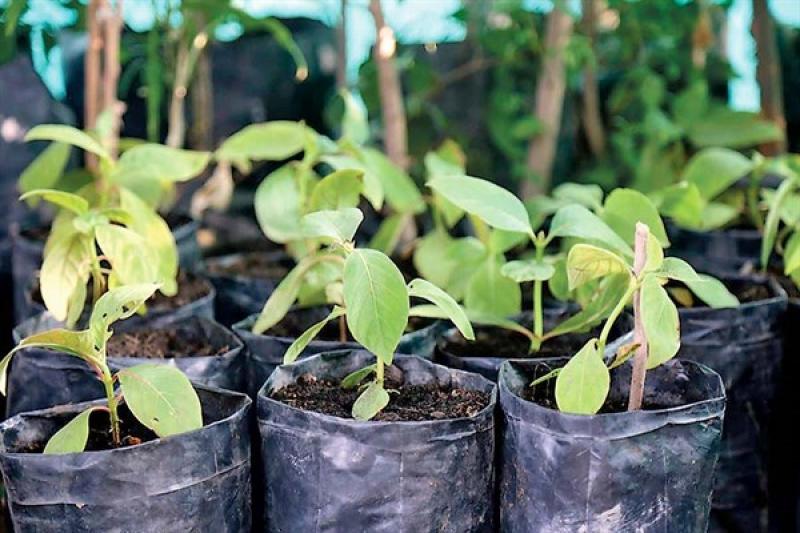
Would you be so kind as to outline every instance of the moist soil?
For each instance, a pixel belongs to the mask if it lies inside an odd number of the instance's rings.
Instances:
[[[286,276],[290,269],[285,264],[271,260],[267,254],[256,252],[241,255],[234,260],[224,264],[213,262],[208,264],[208,271],[212,274],[232,276],[240,276],[250,278],[275,280],[279,280]]]
[[[459,418],[474,416],[488,405],[490,401],[489,393],[446,386],[435,383],[420,385],[405,385],[400,381],[390,379],[385,383],[391,397],[388,406],[371,420],[376,421],[390,422],[407,421],[426,421]],[[352,420],[351,407],[361,392],[357,389],[342,389],[339,384],[329,380],[319,379],[309,374],[298,377],[298,382],[274,392],[272,398],[296,408]]]
[[[182,357],[205,357],[221,355],[230,350],[227,345],[217,347],[213,345],[206,339],[183,335],[179,329],[160,329],[156,330],[143,330],[116,334],[109,339],[107,347],[109,357],[133,357],[155,359],[166,359]]]
[[[173,310],[182,307],[198,300],[208,295],[211,289],[209,283],[201,278],[181,272],[177,277],[178,291],[176,295],[172,296],[166,296],[158,292],[148,301],[148,305],[154,308],[165,310]]]
[[[452,355],[464,358],[477,357],[491,357],[511,359],[556,357],[570,354],[581,347],[584,342],[589,338],[587,334],[570,334],[557,337],[544,342],[538,352],[530,353],[530,340],[522,334],[499,327],[474,327],[475,341],[469,341],[456,331],[450,335],[441,350]]]

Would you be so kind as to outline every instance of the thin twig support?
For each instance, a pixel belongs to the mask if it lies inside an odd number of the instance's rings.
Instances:
[[[641,409],[643,401],[648,355],[648,343],[644,329],[641,313],[640,300],[640,288],[634,292],[634,344],[638,346],[634,355],[628,406],[628,412]],[[634,256],[634,273],[638,280],[647,260],[647,243],[649,232],[648,226],[639,222],[636,226]]]

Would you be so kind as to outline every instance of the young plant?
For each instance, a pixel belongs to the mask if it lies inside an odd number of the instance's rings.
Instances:
[[[800,290],[800,173],[800,156],[792,154],[788,156],[786,162],[781,167],[784,178],[775,192],[771,191],[765,196],[769,209],[765,222],[760,261],[764,272],[769,266],[770,257],[774,251],[781,255],[783,266],[783,274],[792,280]]]
[[[371,419],[388,404],[389,396],[384,387],[384,370],[387,365],[391,365],[395,350],[408,325],[409,316],[429,314],[428,306],[410,307],[410,297],[427,300],[442,314],[452,320],[466,338],[474,339],[473,330],[464,312],[452,297],[428,281],[421,279],[412,280],[407,286],[400,271],[390,258],[380,251],[355,247],[352,240],[364,215],[355,207],[315,212],[303,217],[304,236],[325,241],[325,248],[305,258],[289,273],[269,298],[254,328],[255,332],[261,332],[271,327],[282,319],[296,300],[313,266],[320,263],[329,265],[333,274],[327,280],[324,289],[333,310],[326,318],[311,327],[296,339],[284,356],[284,363],[292,363],[329,321],[339,319],[355,340],[376,356],[376,362],[345,378],[343,386],[354,387],[373,376],[351,409],[354,418],[365,420]]]
[[[637,222],[635,232],[635,249],[633,261],[609,250],[583,243],[574,245],[568,254],[567,267],[570,288],[577,288],[598,278],[616,278],[621,280],[625,288],[605,322],[599,337],[589,340],[565,366],[535,380],[531,387],[556,376],[555,397],[560,411],[578,414],[596,414],[606,401],[610,385],[610,370],[622,364],[634,353],[633,371],[628,410],[641,409],[646,370],[654,368],[674,357],[680,348],[680,327],[678,310],[664,286],[670,279],[684,284],[699,298],[712,307],[728,307],[738,305],[738,301],[721,282],[712,277],[696,273],[689,264],[677,258],[665,257],[662,245],[645,224]],[[635,322],[633,344],[621,348],[613,360],[606,364],[604,352],[612,325],[632,300]]]
[[[661,242],[668,243],[661,221],[655,209],[643,195],[632,190],[620,189],[611,194],[604,205],[598,205],[602,218],[582,205],[568,201],[558,206],[547,231],[536,231],[522,202],[510,192],[487,181],[462,175],[435,177],[427,185],[447,201],[494,230],[487,241],[486,252],[469,278],[465,296],[465,306],[475,321],[513,329],[531,338],[531,352],[538,351],[546,340],[565,334],[584,331],[601,322],[612,310],[616,301],[625,292],[625,286],[613,278],[595,281],[592,287],[580,287],[586,294],[578,295],[566,286],[566,272],[563,257],[547,253],[549,248],[558,237],[570,243],[576,240],[598,244],[629,259],[634,254],[628,243],[633,241],[633,217],[652,223]],[[572,297],[580,300],[583,305],[580,311],[551,330],[544,332],[544,313],[543,290],[547,281],[551,292],[563,298]],[[506,319],[520,310],[520,286],[524,282],[533,282],[533,328],[529,330]],[[526,240],[534,246],[534,257],[506,262],[504,253],[512,245],[520,244]]]
[[[158,288],[154,283],[116,287],[104,294],[95,304],[87,329],[80,331],[56,329],[32,335],[24,339],[0,361],[0,392],[6,393],[6,373],[12,357],[17,351],[28,348],[46,348],[62,352],[84,360],[103,384],[106,397],[106,405],[89,407],[74,418],[50,438],[44,450],[47,454],[79,453],[85,449],[89,431],[89,418],[92,412],[103,411],[109,414],[111,439],[115,448],[124,445],[118,407],[124,402],[137,420],[161,438],[202,427],[201,405],[192,385],[180,370],[166,365],[143,364],[123,369],[112,375],[107,363],[106,343],[113,333],[111,325],[134,314]]]

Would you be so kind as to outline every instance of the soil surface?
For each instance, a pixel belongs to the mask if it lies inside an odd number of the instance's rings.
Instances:
[[[180,272],[178,276],[178,293],[174,296],[166,296],[158,292],[147,302],[152,308],[173,310],[182,307],[200,299],[208,295],[211,289],[210,284],[203,279],[195,276]]]
[[[160,329],[156,330],[143,330],[124,333],[117,333],[108,340],[108,355],[112,357],[135,357],[155,359],[165,359],[181,357],[203,357],[221,355],[229,350],[229,346],[215,346],[205,339],[183,334],[180,329]]]
[[[286,276],[290,269],[287,265],[282,262],[277,262],[270,258],[267,254],[259,252],[243,254],[234,261],[228,262],[225,265],[218,262],[209,262],[207,266],[209,273],[218,275],[239,276],[261,279],[279,280]]]
[[[498,327],[475,327],[475,341],[469,341],[457,332],[452,333],[441,346],[442,351],[462,358],[477,357],[520,358],[541,358],[559,356],[566,356],[572,354],[584,344],[589,338],[588,334],[570,334],[557,337],[544,342],[538,352],[529,353],[530,341],[527,337],[517,332]]]
[[[405,385],[387,380],[386,387],[390,394],[389,405],[372,420],[374,421],[425,421],[468,417],[473,416],[486,407],[490,400],[489,394],[478,391],[448,387],[434,383],[422,385]],[[272,397],[285,404],[305,410],[350,419],[352,406],[359,395],[359,389],[342,389],[339,384],[331,381],[318,379],[310,374],[300,376],[297,383],[274,392]]]

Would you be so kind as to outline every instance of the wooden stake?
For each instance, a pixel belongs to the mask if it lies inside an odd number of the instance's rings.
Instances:
[[[595,157],[601,157],[605,150],[605,136],[599,102],[599,93],[596,74],[596,66],[590,63],[584,69],[583,77],[584,83],[582,95],[582,109],[581,118],[590,150]],[[597,0],[582,0],[583,10],[582,26],[584,33],[589,40],[590,47],[594,50],[596,36]]]
[[[379,84],[384,132],[384,146],[389,159],[404,170],[408,168],[407,137],[407,126],[401,85],[394,59],[396,44],[394,33],[384,20],[380,0],[370,0],[369,9],[374,19],[376,30],[376,42],[374,48],[374,56],[378,72]]]
[[[757,63],[757,78],[760,89],[761,114],[765,118],[775,123],[784,133],[784,139],[762,146],[761,151],[770,156],[785,152],[786,147],[785,138],[786,122],[784,114],[782,87],[782,75],[779,55],[777,50],[775,28],[774,21],[769,11],[767,0],[752,0],[752,8],[753,14],[751,30],[756,43]]]
[[[105,6],[105,0],[90,0],[87,10],[87,22],[88,40],[84,62],[84,128],[93,129],[95,125],[100,106],[101,74],[101,53],[103,46],[103,37],[100,24],[97,16],[98,10]],[[90,171],[96,171],[97,165],[96,158],[87,152],[85,156],[85,164]]]
[[[346,89],[347,85],[347,16],[348,3],[347,0],[340,0],[341,4],[340,17],[339,25],[337,27],[337,55],[336,78],[338,89]]]
[[[103,99],[102,110],[111,113],[111,130],[105,140],[106,147],[113,158],[117,157],[121,120],[124,109],[123,104],[117,99],[117,90],[121,70],[119,57],[121,36],[123,23],[122,14],[123,0],[116,0],[115,6],[107,5],[103,7],[101,20],[104,39],[103,46],[104,60],[102,77],[103,91]]]
[[[641,410],[644,394],[648,354],[648,346],[641,316],[640,297],[640,289],[634,293],[634,343],[638,346],[633,359],[633,365],[629,395],[628,411]],[[634,273],[638,278],[644,268],[647,258],[647,241],[649,233],[649,227],[642,223],[636,223],[634,261]]]

